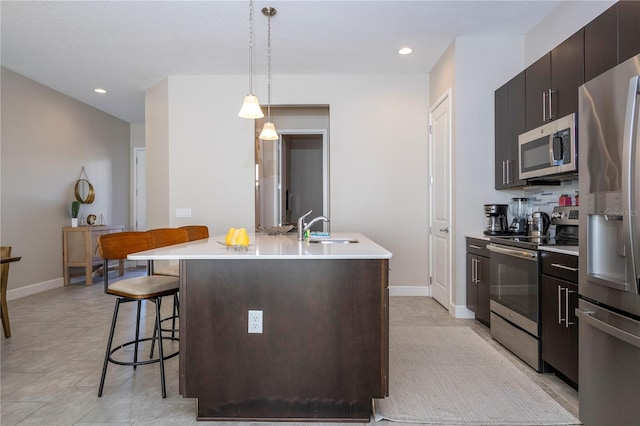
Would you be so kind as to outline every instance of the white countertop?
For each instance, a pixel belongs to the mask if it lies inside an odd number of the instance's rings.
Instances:
[[[472,234],[468,235],[465,235],[465,237],[473,238],[483,240],[490,241],[489,236],[482,234]]]
[[[131,260],[183,260],[206,259],[330,259],[390,259],[393,254],[360,233],[331,233],[331,239],[357,239],[359,243],[339,244],[319,244],[306,241],[297,241],[296,233],[274,236],[263,234],[249,234],[250,244],[247,250],[228,248],[219,242],[224,242],[225,236],[214,236],[207,239],[199,240],[131,254],[127,257]]]
[[[579,256],[579,247],[577,246],[540,246],[539,249],[543,251],[553,252],[571,255],[578,256]]]

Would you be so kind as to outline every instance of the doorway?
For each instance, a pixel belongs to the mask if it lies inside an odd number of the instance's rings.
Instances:
[[[431,294],[433,298],[450,311],[451,301],[451,238],[450,233],[451,201],[451,176],[450,172],[451,124],[450,116],[451,106],[451,88],[438,101],[430,111],[429,121],[430,125],[430,215],[430,272]]]
[[[328,215],[328,151],[327,134],[325,130],[309,129],[279,129],[280,139],[275,141],[267,141],[256,139],[256,226],[262,228],[295,224],[298,217],[312,209],[313,216]],[[328,231],[328,224],[318,223],[313,229]]]
[[[134,220],[133,229],[136,231],[141,231],[146,230],[146,148],[136,148],[134,150],[134,183],[133,212]]]

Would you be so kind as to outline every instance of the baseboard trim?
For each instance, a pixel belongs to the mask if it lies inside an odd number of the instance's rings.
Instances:
[[[430,291],[430,287],[426,286],[389,286],[389,296],[431,296]]]
[[[467,308],[465,305],[457,305],[451,304],[450,307],[450,312],[454,314],[452,315],[456,318],[465,319],[475,319],[475,313]]]
[[[25,297],[46,291],[60,287],[64,287],[64,281],[62,277],[59,278],[39,283],[37,283],[21,287],[15,289],[7,290],[7,300],[9,301]]]

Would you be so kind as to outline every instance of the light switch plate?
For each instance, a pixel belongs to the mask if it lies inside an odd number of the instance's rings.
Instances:
[[[191,209],[192,208],[177,208],[176,211],[176,217],[190,217],[192,216]]]

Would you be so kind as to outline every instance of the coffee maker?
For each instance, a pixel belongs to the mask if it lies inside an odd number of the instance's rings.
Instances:
[[[509,233],[507,216],[508,204],[484,204],[484,210],[486,218],[486,223],[484,233],[486,235],[494,236],[505,235]]]
[[[529,198],[512,198],[509,208],[511,214],[513,218],[509,230],[512,235],[528,235],[528,220],[531,213],[531,206]]]

